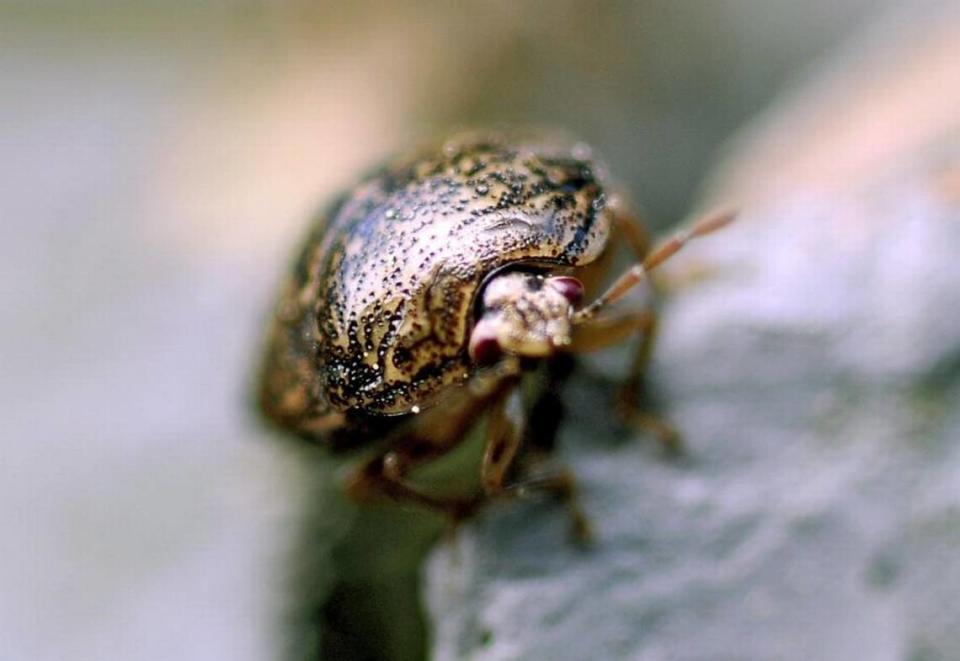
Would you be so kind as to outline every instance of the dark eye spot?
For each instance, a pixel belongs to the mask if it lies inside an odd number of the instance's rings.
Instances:
[[[497,362],[502,355],[502,351],[498,341],[493,337],[489,337],[478,340],[472,347],[473,360],[480,366],[490,366]]]
[[[584,288],[581,282],[576,278],[569,276],[556,276],[549,279],[550,286],[556,290],[568,300],[573,305],[579,304],[583,298]]]

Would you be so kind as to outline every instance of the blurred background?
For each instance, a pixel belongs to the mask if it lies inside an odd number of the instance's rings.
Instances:
[[[0,474],[0,659],[259,659],[318,656],[320,630],[338,617],[386,628],[383,613],[328,608],[347,574],[394,569],[341,568],[345,547],[388,549],[369,520],[359,542],[348,514],[318,505],[336,480],[337,465],[287,446],[259,427],[246,402],[271,294],[312,212],[390,151],[457,127],[498,122],[562,126],[593,144],[657,229],[686,215],[728,140],[776,98],[806,79],[824,57],[879,20],[890,28],[941,3],[911,3],[911,10],[884,19],[893,0],[780,0],[436,3],[212,1],[4,1],[0,3],[0,292],[2,296],[0,428],[4,438]],[[406,633],[370,633],[403,638],[393,659],[422,656],[425,627],[415,612]],[[399,611],[417,611],[415,562],[398,551],[406,571]],[[394,542],[417,558],[426,537]]]

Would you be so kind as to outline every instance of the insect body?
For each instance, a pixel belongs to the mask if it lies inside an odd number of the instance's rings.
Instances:
[[[632,334],[651,336],[652,310],[614,310],[613,303],[692,236],[714,230],[730,219],[725,215],[706,220],[647,255],[643,230],[607,193],[603,170],[585,147],[554,138],[486,132],[459,135],[439,147],[398,158],[364,180],[317,219],[282,293],[270,334],[260,386],[261,407],[270,419],[292,432],[337,448],[352,447],[386,436],[387,448],[362,467],[353,483],[355,491],[374,491],[456,513],[464,510],[464,500],[425,494],[406,481],[409,470],[452,449],[484,413],[490,414],[481,481],[487,496],[505,494],[523,484],[506,484],[522,438],[525,413],[518,400],[522,366],[609,344]],[[607,292],[583,308],[580,299],[599,281],[614,246],[625,242],[642,261],[622,275]],[[566,479],[541,481],[548,489],[570,483]],[[636,379],[648,346],[638,352]]]

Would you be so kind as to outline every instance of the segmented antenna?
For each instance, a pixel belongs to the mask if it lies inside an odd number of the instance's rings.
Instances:
[[[734,220],[737,214],[733,211],[726,211],[705,216],[689,228],[678,232],[670,238],[657,245],[641,263],[636,264],[625,272],[599,297],[589,305],[573,314],[572,323],[578,324],[593,318],[600,309],[619,300],[632,288],[648,277],[649,272],[656,268],[682,249],[690,240],[709,234],[726,226]]]

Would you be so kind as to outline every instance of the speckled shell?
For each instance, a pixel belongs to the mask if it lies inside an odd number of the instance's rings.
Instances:
[[[606,208],[601,170],[584,146],[556,139],[485,132],[460,135],[440,146],[392,160],[334,203],[315,223],[279,302],[261,382],[261,405],[269,417],[302,435],[322,439],[332,431],[344,431],[360,421],[400,415],[442,400],[442,390],[469,378],[472,369],[466,349],[474,317],[474,300],[488,275],[506,266],[532,263],[559,269],[584,265],[599,257],[608,240],[611,222]]]

